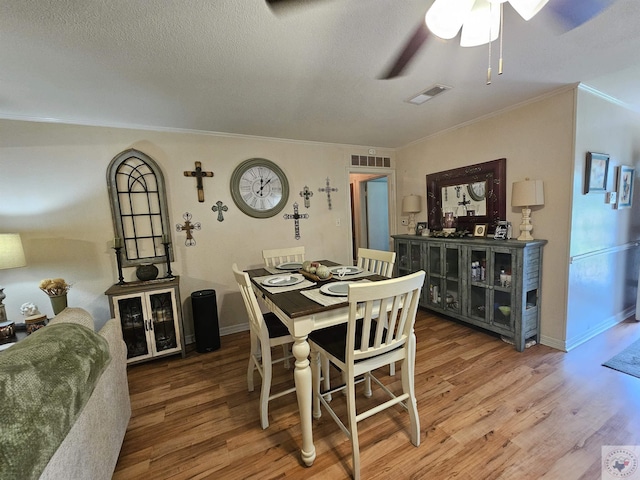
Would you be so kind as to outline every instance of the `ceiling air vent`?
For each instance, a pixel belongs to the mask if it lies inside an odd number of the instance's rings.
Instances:
[[[444,85],[437,84],[411,98],[405,101],[416,105],[420,105],[431,99],[436,96],[452,88]]]

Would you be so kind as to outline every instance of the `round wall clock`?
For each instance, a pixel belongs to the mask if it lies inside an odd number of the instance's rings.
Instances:
[[[467,189],[470,196],[474,201],[481,201],[485,198],[486,194],[486,180],[481,182],[477,182],[468,184]]]
[[[233,200],[237,207],[247,215],[257,218],[266,218],[274,216],[282,210],[288,201],[289,189],[288,181],[283,171],[272,161],[260,158],[253,158],[243,162],[237,166],[231,177],[230,187]]]

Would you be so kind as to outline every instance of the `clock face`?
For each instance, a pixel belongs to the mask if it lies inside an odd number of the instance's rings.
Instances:
[[[258,218],[267,218],[275,215],[283,209],[288,199],[289,191],[288,181],[282,170],[274,163],[266,159],[254,158],[242,162],[234,171],[231,178],[231,193],[236,206],[247,215]]]
[[[471,198],[476,201],[480,201],[484,199],[486,195],[486,181],[481,181],[483,182],[479,182],[468,184],[467,187],[468,192]]]

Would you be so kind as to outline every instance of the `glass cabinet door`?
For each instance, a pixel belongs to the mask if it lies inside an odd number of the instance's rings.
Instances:
[[[493,285],[493,297],[492,301],[493,307],[493,316],[492,323],[506,328],[512,330],[513,324],[511,312],[512,305],[513,277],[515,257],[507,250],[502,251],[497,249],[492,252],[494,269],[492,273]]]
[[[409,242],[397,240],[396,248],[397,252],[396,256],[397,260],[396,264],[397,266],[397,275],[402,276],[408,274],[409,272],[410,259],[409,254]]]
[[[143,297],[139,296],[126,297],[118,298],[116,304],[116,317],[120,318],[122,327],[123,337],[127,347],[127,358],[150,356],[151,354],[148,344],[147,333],[149,326],[145,319],[145,311],[143,301]]]
[[[179,334],[176,329],[176,323],[174,317],[174,299],[171,291],[149,294],[149,298],[151,313],[153,338],[154,342],[153,345],[155,353],[178,348],[180,344],[179,339]]]
[[[447,310],[451,310],[455,312],[459,313],[461,308],[460,295],[461,282],[460,277],[460,262],[461,252],[460,248],[456,247],[445,246],[445,275],[444,284],[445,282],[444,292],[445,296],[443,304]]]
[[[468,315],[478,321],[488,323],[491,319],[491,314],[489,305],[491,305],[490,291],[490,282],[486,279],[491,278],[492,274],[490,270],[491,264],[489,256],[490,250],[485,247],[471,247],[467,256],[466,273],[469,282],[470,288]]]

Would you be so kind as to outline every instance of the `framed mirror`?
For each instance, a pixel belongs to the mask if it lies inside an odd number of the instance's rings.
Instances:
[[[495,160],[427,175],[427,207],[429,228],[433,230],[441,230],[445,225],[444,219],[454,217],[457,231],[464,230],[473,233],[475,224],[487,224],[490,231],[494,230],[498,222],[506,219],[506,158]]]

